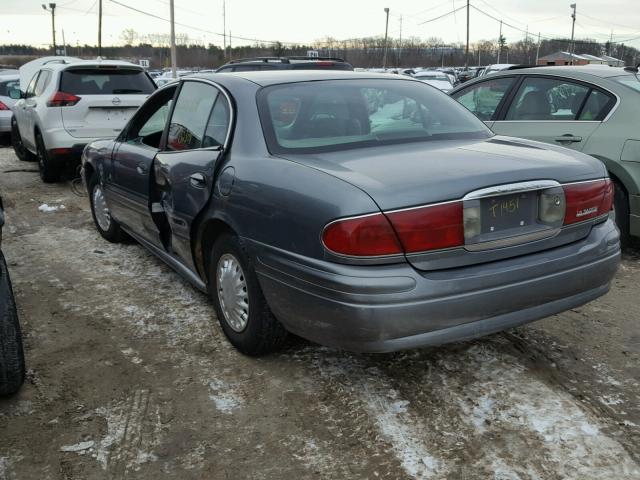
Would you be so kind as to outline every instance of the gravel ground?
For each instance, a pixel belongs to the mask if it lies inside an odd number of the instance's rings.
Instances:
[[[98,236],[91,222],[87,199],[73,193],[70,182],[48,185],[40,183],[35,164],[18,162],[10,148],[0,148],[0,186],[4,196],[8,222],[3,245],[12,275],[25,336],[28,378],[20,394],[0,401],[0,479],[280,479],[285,478],[376,479],[639,479],[640,471],[640,250],[627,251],[610,293],[591,304],[533,324],[476,341],[386,355],[356,355],[295,340],[280,353],[259,359],[243,357],[224,340],[209,301],[138,244],[111,245]]]

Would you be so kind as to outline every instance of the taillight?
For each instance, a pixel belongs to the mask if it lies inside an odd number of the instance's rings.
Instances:
[[[337,254],[349,256],[379,256],[399,254],[403,253],[395,233],[388,220],[382,213],[374,214],[337,220],[327,225],[322,234],[323,243],[328,250]]]
[[[0,101],[0,111],[5,111],[10,110],[10,109],[7,105]]]
[[[614,186],[610,179],[604,179],[595,181],[565,185],[563,185],[566,201],[566,208],[564,220],[565,225],[571,224],[594,218],[608,213],[612,207],[614,192]]]
[[[459,201],[391,212],[386,214],[394,228],[406,253],[412,253],[430,250],[454,247],[464,245],[463,202]]]
[[[58,91],[51,97],[47,103],[47,107],[59,107],[72,106],[78,103],[82,98],[72,94],[64,92]]]

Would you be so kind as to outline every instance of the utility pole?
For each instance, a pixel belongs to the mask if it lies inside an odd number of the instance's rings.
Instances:
[[[538,38],[537,48],[536,57],[536,66],[538,63],[540,49],[540,45],[541,39],[540,41],[541,36],[539,31]]]
[[[226,2],[223,0],[223,43],[224,53],[223,57],[226,62],[227,55],[226,40]]]
[[[384,8],[384,10],[386,14],[385,35],[384,42],[383,65],[383,69],[386,69],[387,52],[388,42],[387,44],[388,34],[388,26],[389,12],[389,8]]]
[[[501,53],[502,45],[502,20],[500,20],[500,27],[499,32],[498,47],[497,62],[495,63],[499,64],[500,62]]]
[[[469,60],[469,35],[470,27],[469,23],[470,19],[470,2],[471,1],[467,0],[467,19],[466,40],[465,65],[465,70],[468,70]]]
[[[53,50],[55,56],[56,54],[57,56],[56,40],[55,29],[55,13],[56,3],[49,3],[48,5],[49,9],[45,4],[42,4],[42,8],[46,11],[51,11],[52,25]]]
[[[231,62],[232,58],[232,40],[231,29],[229,32],[229,59]]]
[[[102,0],[98,0],[99,5],[98,6],[98,57],[102,57]]]
[[[399,21],[400,26],[399,39],[399,44],[397,66],[401,68],[401,63],[402,43],[402,23],[403,19],[401,15]]]
[[[525,41],[525,45],[527,56],[527,64],[530,64],[530,50],[528,41],[528,25],[526,26]]]
[[[62,29],[63,47],[63,55],[66,56],[67,56],[66,45],[66,41],[64,31],[64,29]]]
[[[576,16],[576,3],[574,3],[569,6],[573,9],[573,11],[571,16],[572,18],[572,25],[571,40],[570,61],[570,65],[573,65],[573,58],[575,47],[574,39],[574,35]]]
[[[171,58],[172,78],[177,78],[177,60],[176,55],[175,32],[174,5],[174,0],[170,0],[170,50]]]
[[[612,48],[613,32],[613,28],[611,31],[610,40],[608,48],[608,56],[611,56]]]

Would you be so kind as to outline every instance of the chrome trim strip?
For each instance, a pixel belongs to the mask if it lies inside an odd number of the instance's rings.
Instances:
[[[463,245],[463,248],[468,251],[474,252],[492,249],[501,248],[518,245],[544,239],[551,238],[557,235],[561,232],[562,228],[552,228],[534,232],[528,234],[504,238],[496,240],[479,243]]]
[[[541,180],[537,181],[530,181],[499,185],[485,188],[473,191],[464,196],[461,200],[465,201],[509,194],[525,192],[551,188],[563,186],[560,183],[554,180]]]

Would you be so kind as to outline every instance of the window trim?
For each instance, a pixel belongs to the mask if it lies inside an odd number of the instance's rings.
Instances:
[[[520,85],[521,79],[516,75],[506,75],[498,77],[484,78],[480,81],[462,88],[450,96],[459,103],[458,98],[478,86],[482,86],[482,84],[499,79],[510,79],[514,80],[505,92],[505,93],[496,107],[490,119],[480,121],[487,122],[493,122],[497,120],[502,112],[505,103],[510,97],[515,87]]]
[[[48,69],[41,69],[39,72],[38,78],[35,85],[34,86],[34,95],[32,96],[41,96],[47,89],[51,83],[53,77],[53,73],[52,70]],[[39,82],[43,74],[48,75],[48,78],[47,78],[41,93],[40,94],[36,94],[35,92]]]
[[[181,79],[175,93],[174,100],[165,127],[160,143],[159,153],[168,154],[177,154],[185,152],[204,151],[227,151],[231,140],[235,125],[235,105],[230,95],[223,86],[216,82],[200,78],[189,78],[187,79]],[[176,150],[167,150],[166,146],[169,128],[176,104],[183,86],[188,82],[195,82],[204,83],[214,87],[219,91],[218,95],[222,93],[227,101],[229,108],[229,123],[226,134],[224,143],[220,146],[202,147],[194,149]],[[210,116],[217,100],[218,96],[211,107]]]
[[[509,104],[501,111],[499,117],[491,121],[497,122],[512,123],[519,123],[526,122],[530,123],[551,122],[560,124],[569,122],[573,123],[577,122],[584,123],[605,123],[613,114],[620,104],[620,98],[616,93],[601,86],[584,80],[578,79],[564,75],[559,75],[546,73],[544,74],[528,73],[517,76],[522,78],[517,83],[517,88],[513,93],[512,98],[509,98]],[[585,102],[593,89],[599,91],[611,97],[614,97],[616,102],[611,108],[605,117],[601,120],[581,120],[577,119],[569,120],[505,120],[508,109],[513,102],[522,83],[529,78],[547,78],[553,80],[564,80],[569,82],[578,84],[589,89],[587,96],[585,98]],[[584,105],[584,101],[580,108],[582,109]]]

